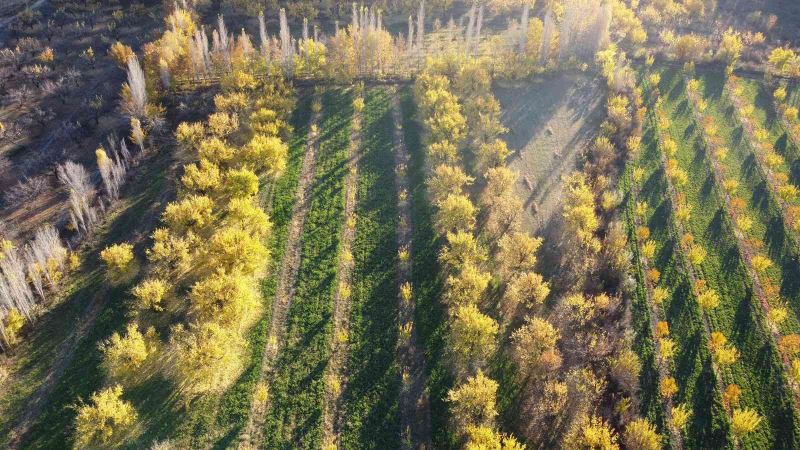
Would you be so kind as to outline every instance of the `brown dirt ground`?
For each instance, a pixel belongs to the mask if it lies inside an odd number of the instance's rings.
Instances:
[[[579,74],[560,74],[522,82],[497,82],[494,88],[495,95],[502,105],[502,121],[508,131],[505,137],[512,154],[508,160],[508,166],[519,173],[516,190],[524,202],[523,228],[537,236],[542,236],[545,240],[540,256],[545,274],[556,269],[560,264],[558,245],[560,241],[562,226],[562,176],[570,173],[576,168],[584,148],[593,137],[605,116],[604,105],[605,92],[602,85],[595,77]]]

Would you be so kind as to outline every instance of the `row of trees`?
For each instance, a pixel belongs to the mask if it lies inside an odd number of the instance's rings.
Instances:
[[[443,300],[450,315],[448,342],[448,364],[455,378],[455,387],[447,394],[457,436],[469,446],[488,445],[511,449],[523,447],[513,437],[500,434],[496,427],[496,399],[498,383],[486,375],[487,365],[497,352],[502,330],[518,321],[518,312],[532,310],[542,303],[549,293],[548,283],[534,270],[541,241],[519,230],[522,204],[513,191],[517,175],[503,166],[509,151],[499,136],[505,130],[499,122],[500,106],[491,93],[489,74],[479,61],[463,58],[463,54],[455,53],[445,58],[429,61],[429,65],[416,82],[415,91],[426,133],[429,199],[435,205],[434,226],[445,242],[439,256],[446,278]],[[546,320],[531,317],[523,327],[515,332],[515,342],[527,369],[533,370],[541,364],[539,355],[527,354],[532,342],[558,361],[559,357],[554,347],[557,336],[553,334],[542,343],[536,338],[550,327]],[[466,188],[477,180],[482,188],[475,205]],[[494,291],[502,297],[496,305],[492,300]],[[471,168],[464,162],[471,159]]]
[[[223,392],[238,376],[243,366],[245,345],[244,333],[258,316],[260,306],[257,281],[270,257],[264,242],[271,230],[271,222],[257,201],[261,176],[271,183],[285,169],[288,149],[283,140],[290,131],[285,119],[292,107],[292,93],[278,73],[262,82],[256,81],[245,58],[231,58],[232,70],[223,82],[224,90],[214,98],[215,110],[204,122],[180,123],[175,132],[175,140],[182,150],[198,160],[184,167],[178,199],[168,204],[162,215],[162,226],[153,233],[153,243],[146,252],[148,262],[131,292],[133,318],[124,331],[114,333],[102,346],[107,387],[94,394],[90,403],[80,406],[76,422],[76,446],[111,445],[127,438],[136,421],[135,407],[123,399],[124,389],[139,385],[155,374],[163,374],[172,379],[187,402],[199,395]],[[103,251],[101,256],[114,280],[135,275],[136,259],[130,244],[118,244]],[[179,8],[166,20],[177,25],[164,35],[195,27]],[[156,328],[156,323],[177,323],[166,330]],[[144,70],[144,86],[151,86],[149,76]],[[140,82],[129,76],[129,87]]]

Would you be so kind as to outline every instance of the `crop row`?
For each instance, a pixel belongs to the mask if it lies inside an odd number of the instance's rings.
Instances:
[[[669,119],[668,134],[676,144],[673,156],[676,168],[691,176],[686,176],[681,188],[691,213],[685,223],[686,232],[691,233],[694,246],[703,249],[704,256],[698,265],[698,279],[704,280],[704,288],[718,293],[717,306],[707,310],[710,328],[723,334],[738,352],[738,358],[722,370],[724,379],[736,384],[741,390],[741,395],[735,403],[757,411],[767,419],[743,440],[745,445],[767,446],[793,439],[794,430],[791,400],[786,397],[781,377],[782,367],[775,347],[763,324],[762,312],[753,293],[752,282],[740,258],[734,230],[727,219],[722,199],[716,194],[714,177],[707,157],[700,130],[693,117],[692,109],[685,91],[685,84],[678,70],[663,71],[659,89],[663,94],[663,109]]]
[[[636,265],[640,289],[636,298],[641,316],[634,315],[639,335],[638,344],[643,360],[653,365],[651,372],[643,371],[641,376],[643,408],[652,415],[662,386],[657,385],[652,373],[659,359],[665,359],[677,381],[678,391],[672,402],[692,412],[691,419],[684,431],[683,440],[687,448],[729,446],[727,434],[726,413],[720,401],[720,391],[707,343],[708,337],[702,312],[698,307],[685,255],[678,242],[680,233],[676,216],[677,200],[663,164],[662,136],[665,131],[659,129],[656,117],[658,106],[654,104],[652,86],[648,93],[651,110],[645,125],[645,131],[641,149],[630,172],[631,192],[628,201],[629,234],[631,241],[645,240],[644,245],[652,256],[642,255],[641,244],[633,248],[638,261],[645,259],[650,264],[648,270],[641,264]],[[674,356],[669,359],[661,347],[656,355],[656,347],[650,340],[653,335],[651,321],[655,321],[644,302],[649,298],[654,304],[650,308],[668,324],[668,335],[677,346]],[[646,228],[648,236],[637,226],[633,226],[637,215],[641,224]],[[662,426],[674,426],[668,422]]]
[[[344,206],[343,182],[347,167],[347,150],[349,142],[352,111],[350,94],[341,90],[331,90],[324,93],[322,100],[322,116],[315,176],[309,198],[304,199],[309,207],[301,240],[301,260],[296,283],[295,297],[288,312],[285,343],[278,357],[274,378],[270,382],[271,403],[265,427],[268,447],[320,447],[322,442],[322,420],[324,404],[324,368],[330,352],[332,301],[334,291]]]
[[[354,262],[349,333],[348,382],[344,395],[345,426],[342,432],[342,445],[346,448],[399,448],[398,402],[400,378],[395,355],[398,338],[397,317],[397,247],[396,238],[397,214],[392,136],[392,120],[388,92],[383,89],[367,89],[365,97],[362,143],[360,151],[356,234],[353,249]]]

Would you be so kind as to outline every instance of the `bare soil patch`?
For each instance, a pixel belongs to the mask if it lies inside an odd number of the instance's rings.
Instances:
[[[540,255],[545,275],[549,275],[560,266],[559,247],[563,225],[562,211],[562,177],[576,169],[581,155],[586,146],[596,134],[598,128],[605,116],[604,106],[605,92],[598,78],[581,74],[560,74],[521,82],[497,82],[494,88],[495,95],[502,105],[502,121],[508,132],[505,137],[512,154],[508,160],[508,166],[519,173],[516,191],[524,203],[523,228],[546,240]]]

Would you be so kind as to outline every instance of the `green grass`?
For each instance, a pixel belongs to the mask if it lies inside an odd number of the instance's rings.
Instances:
[[[322,99],[323,111],[315,177],[309,201],[309,208],[301,240],[301,261],[298,274],[296,295],[288,312],[286,343],[277,358],[275,375],[270,384],[271,405],[266,424],[267,448],[320,448],[322,438],[321,422],[324,404],[324,372],[330,352],[332,301],[335,284],[344,207],[344,194],[343,190],[352,114],[352,103],[350,94],[339,89],[325,92]]]
[[[669,294],[660,307],[660,319],[669,322],[672,337],[680,347],[671,370],[680,388],[674,404],[686,402],[693,411],[693,416],[684,436],[684,445],[688,448],[721,448],[730,446],[727,430],[727,416],[722,406],[708,350],[702,316],[692,292],[691,281],[684,271],[684,255],[675,252],[675,226],[672,208],[667,190],[668,186],[662,166],[654,113],[651,109],[645,123],[641,149],[633,165],[645,171],[637,201],[648,203],[649,209],[640,222],[651,230],[651,238],[656,245],[656,252],[649,265],[661,272],[660,286],[666,288]],[[638,248],[633,245],[637,289],[632,299],[632,319],[636,335],[634,347],[644,364],[640,377],[642,413],[659,426],[662,434],[666,433],[658,387],[654,347],[649,326],[650,313],[644,288],[644,273],[638,258]],[[623,188],[627,190],[625,218],[631,243],[635,242],[634,212],[636,207],[630,194],[629,176],[632,169],[629,167],[623,181]]]
[[[454,438],[449,428],[450,415],[444,398],[454,382],[443,361],[445,340],[447,329],[445,306],[440,301],[443,285],[443,281],[437,257],[441,244],[432,227],[432,208],[427,199],[425,163],[425,149],[421,142],[420,127],[415,118],[417,111],[410,88],[406,88],[400,92],[403,115],[403,126],[405,141],[410,155],[409,172],[411,212],[412,218],[412,249],[413,259],[411,281],[414,288],[415,306],[414,323],[419,333],[419,341],[425,354],[427,387],[430,403],[432,438],[434,448],[441,449],[455,447]]]
[[[672,120],[668,132],[678,145],[677,159],[680,166],[690,174],[688,183],[680,189],[687,197],[688,202],[692,207],[692,214],[686,229],[694,235],[696,243],[706,249],[708,253],[702,265],[700,275],[721,295],[721,305],[708,313],[712,329],[723,332],[741,353],[738,362],[723,370],[725,382],[734,382],[742,388],[742,405],[756,409],[765,419],[756,431],[746,436],[743,443],[743,448],[787,448],[800,446],[792,401],[786,394],[781,377],[783,369],[770,337],[760,325],[760,306],[752,293],[751,282],[739,257],[736,241],[714,187],[714,182],[696,124],[693,119],[680,72],[674,69],[663,71],[660,87],[664,100],[663,106]]]
[[[23,441],[23,448],[42,449],[46,448],[59,449],[70,446],[75,412],[74,406],[82,399],[88,401],[91,394],[101,387],[105,377],[100,367],[101,357],[98,344],[127,323],[125,298],[132,282],[109,287],[97,256],[99,250],[112,243],[130,239],[135,230],[147,234],[150,230],[141,230],[142,218],[149,214],[156,214],[159,207],[156,201],[166,188],[167,168],[170,162],[169,149],[162,149],[155,161],[147,162],[126,189],[127,193],[114,216],[107,217],[99,228],[95,230],[96,244],[87,248],[84,264],[67,298],[36,323],[37,329],[27,342],[35,349],[22,358],[26,361],[44,351],[49,354],[40,361],[29,361],[22,368],[20,381],[37,387],[54,361],[52,352],[78,323],[90,302],[101,302],[99,314],[93,326],[77,345],[73,358],[56,384],[46,405]],[[22,391],[23,395],[8,395],[7,400],[14,402],[14,413],[22,413],[22,403],[28,400],[28,392]],[[135,249],[141,261],[143,242]],[[14,418],[10,417],[2,423],[12,425]],[[26,346],[19,348],[21,356]]]
[[[353,249],[354,260],[349,338],[348,384],[343,396],[345,423],[341,438],[342,448],[384,449],[400,447],[400,430],[398,404],[400,377],[396,356],[398,333],[397,240],[396,231],[398,216],[394,170],[393,137],[393,123],[388,92],[383,89],[368,89],[365,96],[361,158],[359,162],[358,199],[356,210],[357,221]]]

